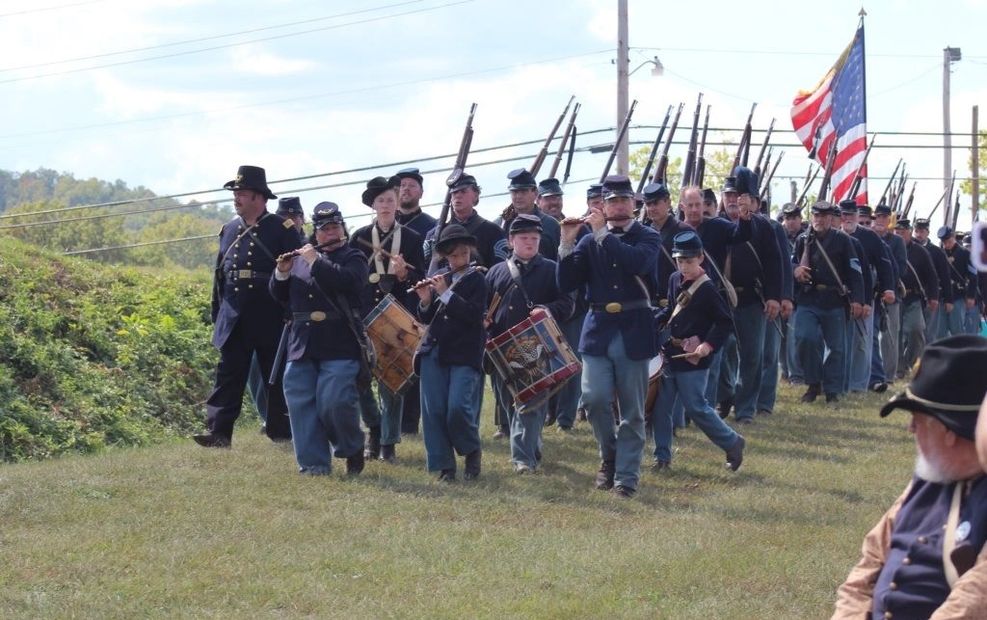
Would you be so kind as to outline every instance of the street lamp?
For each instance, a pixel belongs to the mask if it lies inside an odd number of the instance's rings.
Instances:
[[[664,73],[664,67],[658,57],[654,55],[653,59],[646,60],[640,64],[634,69],[628,73],[628,76],[632,75],[644,66],[649,64],[653,65],[651,71],[651,75],[654,77],[661,77]]]

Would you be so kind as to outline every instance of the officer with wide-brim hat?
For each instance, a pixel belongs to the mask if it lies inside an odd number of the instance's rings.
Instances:
[[[400,179],[396,176],[389,177],[377,176],[368,181],[366,188],[361,195],[361,202],[368,207],[372,207],[377,196],[390,189],[397,189],[400,185]]]
[[[264,168],[250,165],[240,165],[235,178],[225,183],[223,187],[228,190],[234,191],[239,190],[251,190],[259,193],[271,200],[279,198],[268,188],[266,177],[266,172]]]

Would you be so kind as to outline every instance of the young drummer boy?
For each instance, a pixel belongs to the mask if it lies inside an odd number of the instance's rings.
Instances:
[[[671,462],[672,426],[673,406],[677,397],[684,408],[685,413],[710,440],[726,452],[726,466],[735,472],[741,465],[746,440],[720,419],[704,396],[712,352],[721,346],[734,328],[730,311],[725,301],[700,265],[704,259],[702,241],[694,231],[685,231],[674,236],[672,254],[678,270],[670,276],[668,290],[669,305],[659,313],[656,324],[668,328],[662,351],[665,359],[664,370],[652,417],[655,446],[654,469],[668,468]]]
[[[522,321],[538,308],[544,308],[558,323],[566,320],[573,310],[573,298],[559,291],[555,276],[556,262],[542,256],[539,251],[542,228],[539,216],[530,214],[519,214],[511,222],[509,228],[509,242],[513,250],[507,260],[494,265],[486,276],[489,304],[495,294],[499,297],[499,302],[488,324],[489,337],[496,337]],[[547,410],[547,399],[532,407],[517,406],[502,377],[494,372],[492,382],[499,399],[507,405],[510,420],[511,458],[515,472],[522,474],[535,471],[540,461],[541,434]]]
[[[456,476],[455,452],[465,457],[464,478],[470,480],[480,476],[481,448],[478,425],[481,394],[483,383],[482,366],[486,337],[483,321],[486,308],[487,288],[483,274],[470,265],[471,253],[476,245],[476,238],[458,223],[444,226],[434,249],[448,261],[448,269],[415,285],[420,301],[418,311],[422,322],[429,325],[416,358],[416,368],[420,376],[422,421],[428,471],[439,471],[439,481],[454,481]]]

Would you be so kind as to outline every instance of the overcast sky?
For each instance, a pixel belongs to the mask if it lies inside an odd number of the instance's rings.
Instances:
[[[474,150],[543,138],[571,94],[581,103],[579,147],[609,142],[609,134],[588,132],[616,125],[616,0],[416,0],[313,1],[191,0],[4,0],[0,2],[0,96],[4,112],[0,132],[0,168],[21,171],[43,167],[147,187],[159,194],[211,190],[231,178],[241,162],[265,166],[271,181],[408,161],[426,170],[446,168],[451,160],[421,161],[456,150],[469,104],[477,101]],[[658,55],[665,75],[654,78],[647,64],[630,78],[631,97],[640,100],[633,124],[658,125],[668,104],[687,103],[679,138],[686,139],[697,92],[712,106],[711,127],[739,127],[756,100],[755,129],[777,118],[775,144],[793,144],[789,107],[798,90],[814,87],[854,35],[860,2],[670,2],[629,0],[631,69]],[[956,0],[949,2],[866,1],[868,131],[881,133],[871,157],[871,175],[887,177],[900,156],[918,183],[915,210],[926,213],[941,193],[943,163],[941,148],[878,148],[893,145],[942,145],[940,136],[893,136],[890,132],[942,132],[942,48],[961,47],[964,58],[952,67],[952,131],[970,132],[972,105],[980,103],[987,118],[987,48],[982,30],[987,21],[986,0]],[[348,216],[367,213],[358,200],[364,181],[377,174],[393,174],[398,166],[271,184],[276,194],[298,194],[307,210],[320,200],[336,200]],[[537,146],[474,153],[470,166],[488,195],[505,190],[507,171],[530,162],[480,163],[534,154]],[[789,147],[774,186],[776,201],[788,194],[787,176],[803,177],[808,164],[804,149]],[[574,163],[572,180],[599,176],[607,154],[580,153]],[[953,168],[968,175],[969,137],[954,138]],[[426,175],[426,202],[441,201],[445,172]],[[586,182],[570,182],[566,191],[581,211]],[[490,216],[505,206],[503,197],[481,201],[481,212]],[[654,129],[632,130],[631,140],[651,142]],[[871,197],[883,190],[884,180],[870,184]],[[359,184],[302,191],[306,188],[355,182]],[[221,193],[202,193],[201,200],[222,197]]]

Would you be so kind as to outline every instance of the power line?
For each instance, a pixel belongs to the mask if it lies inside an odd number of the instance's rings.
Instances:
[[[106,68],[129,65],[169,58],[184,56],[240,46],[255,43],[276,40],[346,27],[347,26],[369,23],[415,14],[434,11],[463,4],[475,2],[477,0],[456,0],[445,4],[397,13],[318,28],[254,39],[240,42],[214,46],[174,53],[129,60],[41,74],[0,80],[0,84],[19,82],[77,73]]]
[[[11,67],[0,68],[0,73],[84,61],[143,52],[220,39],[271,30],[290,27],[345,17],[424,2],[424,0],[409,0],[402,2],[378,6],[320,17],[273,25],[199,38],[188,39],[155,45],[128,49],[77,57]]]
[[[834,57],[839,55],[839,50],[825,51],[785,50],[732,49],[714,48],[653,47],[631,47],[630,50],[637,50],[700,53],[725,54],[777,55],[790,56],[796,55],[809,56],[821,56]],[[877,53],[869,52],[867,57],[908,58],[931,58],[942,59],[941,55],[890,53]],[[965,56],[964,59],[971,58],[986,58],[983,56]]]
[[[106,0],[89,0],[87,1],[53,6],[28,9],[0,14],[0,18],[18,16],[43,12],[49,12],[67,8],[73,8],[103,2]]]

